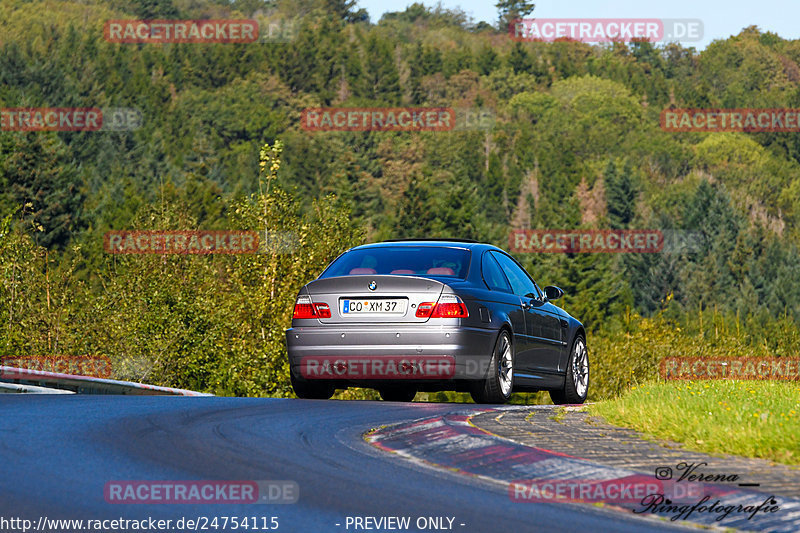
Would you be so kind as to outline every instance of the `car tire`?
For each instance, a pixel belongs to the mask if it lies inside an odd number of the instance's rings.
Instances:
[[[574,341],[571,349],[566,371],[565,384],[563,389],[550,391],[550,397],[554,404],[580,404],[584,403],[588,394],[589,378],[589,366],[588,351],[585,340],[581,335],[577,335]]]
[[[513,346],[510,333],[504,329],[499,334],[492,353],[488,374],[483,380],[478,381],[470,392],[472,398],[475,403],[484,403],[499,404],[506,403],[510,397],[513,390],[513,361],[514,357]]]
[[[290,378],[292,387],[297,397],[303,399],[322,399],[326,400],[331,398],[335,391],[335,387],[331,384],[324,381],[313,382],[299,378],[297,378],[291,373]]]
[[[417,392],[415,388],[407,387],[388,387],[384,388],[379,388],[379,394],[384,401],[407,402],[412,402]]]

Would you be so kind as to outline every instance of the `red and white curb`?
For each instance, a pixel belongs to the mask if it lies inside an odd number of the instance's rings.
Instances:
[[[476,409],[457,414],[431,417],[374,429],[364,435],[366,441],[377,448],[423,465],[477,478],[504,486],[514,502],[579,503],[603,503],[610,508],[634,513],[643,517],[666,517],[674,522],[686,521],[711,527],[721,527],[749,530],[784,532],[800,532],[800,499],[777,496],[753,490],[744,490],[735,485],[682,482],[661,482],[653,475],[604,465],[550,450],[522,445],[474,426],[471,417],[490,411],[500,412],[518,407]],[[657,496],[641,501],[650,494],[638,492],[631,488],[652,487],[672,491],[665,495],[660,505],[655,505]],[[599,492],[576,493],[584,498],[570,497],[569,491],[556,493],[559,488],[588,486]],[[597,498],[598,494],[615,497]]]

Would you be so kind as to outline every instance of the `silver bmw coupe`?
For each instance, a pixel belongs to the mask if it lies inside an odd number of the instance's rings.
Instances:
[[[505,403],[513,392],[548,390],[554,403],[584,403],[588,393],[589,367],[585,330],[581,323],[550,301],[563,297],[563,291],[555,286],[540,287],[518,262],[498,247],[472,241],[419,239],[377,243],[350,248],[331,263],[320,276],[303,287],[297,296],[291,327],[286,332],[292,387],[299,398],[329,399],[337,388],[368,387],[377,389],[384,400],[412,401],[417,391],[450,390],[468,392],[477,403]]]

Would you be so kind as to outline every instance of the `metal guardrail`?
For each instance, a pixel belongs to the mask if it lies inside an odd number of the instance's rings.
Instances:
[[[34,389],[56,389],[82,394],[139,395],[210,396],[214,395],[182,389],[143,384],[139,383],[44,371],[35,370],[6,366],[0,366],[0,386],[17,385],[29,390],[16,389],[16,392],[42,392]]]
[[[74,391],[45,387],[30,385],[25,385],[14,383],[10,383],[0,382],[0,394],[9,393],[23,393],[46,394],[75,394]]]

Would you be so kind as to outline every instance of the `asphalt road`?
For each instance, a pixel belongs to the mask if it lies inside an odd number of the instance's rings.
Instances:
[[[347,526],[347,517],[410,516],[412,532],[419,517],[453,517],[452,530],[469,532],[578,531],[643,531],[679,529],[677,524],[650,521],[590,506],[514,503],[503,489],[475,479],[414,464],[369,446],[361,437],[366,430],[385,424],[460,411],[469,406],[454,404],[414,404],[266,399],[97,396],[0,395],[0,531],[21,531],[2,519],[25,518],[37,525],[40,517],[51,519],[167,519],[244,516],[278,520],[278,531],[295,532],[381,531]],[[109,504],[103,496],[106,483],[122,480],[292,480],[299,485],[299,502],[286,505]]]

